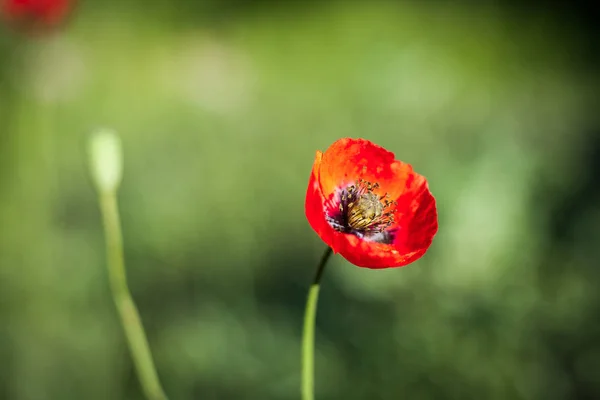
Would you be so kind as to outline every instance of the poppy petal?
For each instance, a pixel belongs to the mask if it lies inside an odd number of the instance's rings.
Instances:
[[[322,153],[317,151],[313,168],[310,178],[305,203],[305,212],[310,225],[325,242],[331,247],[332,237],[334,230],[327,221],[325,216],[324,209],[325,198],[324,198],[319,182],[319,170],[322,158]]]
[[[361,178],[374,183],[379,183],[380,189],[375,192],[382,195],[387,193],[391,199],[396,199],[403,191],[406,180],[412,172],[412,167],[408,164],[396,160],[393,153],[367,140],[345,138],[337,141],[330,146],[324,154],[320,174],[320,183],[324,194],[333,193],[336,188],[352,184]]]

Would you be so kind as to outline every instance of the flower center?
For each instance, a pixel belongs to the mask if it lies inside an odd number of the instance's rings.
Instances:
[[[367,228],[370,225],[383,214],[384,207],[378,196],[373,193],[369,192],[360,196],[357,201],[348,204],[348,223],[351,228],[359,230]]]
[[[368,237],[383,232],[394,223],[394,213],[390,209],[392,205],[396,206],[396,202],[388,200],[388,194],[380,196],[373,192],[379,188],[379,184],[370,182],[360,179],[357,183],[349,186],[342,190],[338,198],[339,203],[335,204],[339,211],[334,213],[335,215],[328,214],[328,220],[335,229],[343,232],[352,233],[362,237]]]

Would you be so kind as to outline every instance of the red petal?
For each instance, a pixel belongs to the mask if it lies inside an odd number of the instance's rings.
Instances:
[[[335,231],[327,221],[325,216],[324,207],[325,200],[319,184],[319,170],[322,158],[322,153],[317,151],[315,160],[309,182],[305,203],[305,212],[310,225],[325,242],[331,246],[333,234]]]
[[[404,190],[406,181],[413,171],[411,165],[395,160],[394,154],[379,146],[367,140],[359,139],[343,138],[332,144],[323,155],[320,171],[320,184],[325,195],[331,194],[337,188],[346,186],[354,183],[361,178],[373,183],[378,182],[381,188],[375,192],[382,195],[388,193],[391,199],[396,199]]]
[[[2,17],[26,29],[31,28],[31,29],[49,27],[55,26],[63,22],[68,15],[74,1],[72,0],[0,0],[0,10]]]

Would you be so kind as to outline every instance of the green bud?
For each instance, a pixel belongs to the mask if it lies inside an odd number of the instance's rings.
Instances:
[[[101,193],[112,192],[116,191],[122,178],[123,161],[121,141],[118,135],[114,130],[108,129],[100,129],[92,134],[89,144],[89,149],[90,165],[93,181],[97,188]]]

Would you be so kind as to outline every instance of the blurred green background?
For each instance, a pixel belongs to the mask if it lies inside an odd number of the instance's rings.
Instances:
[[[125,154],[125,177],[119,194],[130,285],[144,322],[161,379],[171,399],[299,399],[300,335],[306,292],[324,245],[304,219],[304,196],[315,153],[342,136],[364,137],[386,147],[427,177],[438,204],[440,229],[428,254],[407,268],[374,271],[355,267],[334,256],[325,274],[317,319],[316,399],[600,399],[600,270],[600,137],[597,94],[600,88],[595,61],[590,55],[590,32],[576,19],[555,8],[535,9],[500,3],[374,2],[106,1],[80,2],[64,30],[35,37],[2,26],[0,35],[0,398],[13,400],[64,399],[143,399],[108,287],[101,220],[84,150],[89,133],[99,127],[115,128],[122,136]]]

